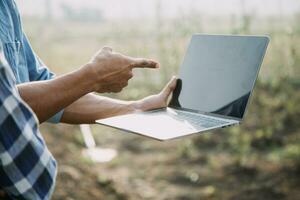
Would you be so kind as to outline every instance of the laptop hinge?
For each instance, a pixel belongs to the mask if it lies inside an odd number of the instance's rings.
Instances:
[[[220,118],[224,118],[225,119],[238,121],[240,124],[241,120],[240,118],[239,118],[223,115],[218,114],[214,113],[199,111],[191,109],[184,108],[180,107],[173,106],[169,106],[167,107],[172,108],[178,110],[192,112],[194,113],[206,115]]]

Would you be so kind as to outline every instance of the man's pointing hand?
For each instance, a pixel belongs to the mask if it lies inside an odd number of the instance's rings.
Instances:
[[[128,81],[133,77],[132,69],[137,68],[152,68],[154,69],[159,67],[158,63],[152,60],[143,58],[135,58],[131,57],[115,52],[114,53],[110,47],[103,47],[91,60],[85,67],[87,69],[91,71],[91,76],[94,81],[94,91],[101,93],[112,92],[119,92],[128,85]]]

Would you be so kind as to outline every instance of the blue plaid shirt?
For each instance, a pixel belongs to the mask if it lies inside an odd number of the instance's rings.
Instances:
[[[7,193],[9,199],[43,200],[50,199],[54,188],[57,171],[56,167],[57,165],[55,160],[47,148],[43,138],[38,129],[38,120],[30,108],[21,99],[15,86],[15,79],[11,70],[5,62],[6,62],[0,48],[0,189]]]

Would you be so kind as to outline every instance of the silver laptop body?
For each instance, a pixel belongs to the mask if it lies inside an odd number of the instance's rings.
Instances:
[[[192,134],[239,124],[243,119],[252,92],[269,42],[269,38],[265,36],[214,35],[195,34],[193,35],[182,64],[180,68],[177,85],[168,107],[145,112],[141,112],[97,120],[96,123],[160,140],[166,140],[180,137]]]

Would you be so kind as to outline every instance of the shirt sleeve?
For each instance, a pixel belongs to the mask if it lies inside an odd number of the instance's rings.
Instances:
[[[9,69],[5,69],[5,67],[0,67],[0,152],[0,189],[4,190],[12,199],[41,200],[46,200],[50,199],[54,189],[56,175],[57,173],[57,165],[55,160],[50,152],[47,148],[43,138],[38,129],[38,122],[36,117],[28,106],[23,102],[18,93],[17,90],[10,80],[10,74]],[[2,64],[0,60],[0,65]]]
[[[23,39],[22,43],[24,47],[26,56],[26,60],[28,65],[29,75],[30,81],[48,80],[53,78],[54,76],[55,78],[55,74],[49,70],[45,64],[42,61],[36,54],[33,50],[25,33],[23,33]]]
[[[36,54],[33,50],[26,35],[23,32],[23,39],[22,43],[23,43],[26,55],[27,64],[29,72],[29,75],[30,81],[48,80],[55,77],[55,74],[49,70],[45,64],[42,61]],[[63,110],[61,110],[52,117],[46,121],[53,123],[59,123],[63,114]]]

